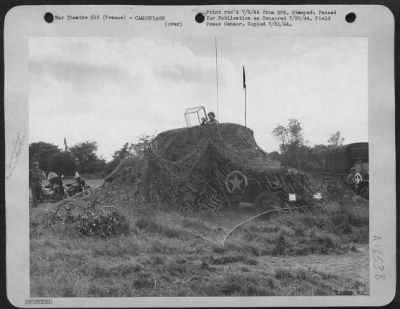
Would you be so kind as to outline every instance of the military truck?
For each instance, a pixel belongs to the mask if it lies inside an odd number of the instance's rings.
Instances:
[[[226,123],[203,126],[194,126],[172,130],[160,133],[152,142],[148,155],[148,169],[146,173],[146,182],[161,200],[169,205],[177,206],[180,210],[185,212],[200,209],[207,209],[215,211],[225,208],[255,207],[264,209],[311,203],[320,195],[315,195],[305,174],[291,171],[281,166],[279,162],[272,160],[257,144],[252,130],[239,124]]]

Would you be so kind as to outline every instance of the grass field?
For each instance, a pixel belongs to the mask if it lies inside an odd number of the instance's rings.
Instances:
[[[368,215],[368,203],[360,202],[330,202],[320,209],[307,213],[295,212],[269,215],[249,222],[232,232],[222,246],[221,238],[232,226],[248,216],[245,212],[225,212],[218,216],[203,214],[187,217],[147,205],[127,205],[118,210],[130,221],[128,234],[105,239],[78,235],[75,225],[58,223],[50,226],[47,220],[54,210],[54,204],[42,204],[37,208],[31,209],[30,235],[31,239],[31,297],[85,297],[160,296],[252,296],[285,295],[334,295],[339,291],[347,290],[359,294],[369,294]],[[94,188],[102,181],[88,180]]]

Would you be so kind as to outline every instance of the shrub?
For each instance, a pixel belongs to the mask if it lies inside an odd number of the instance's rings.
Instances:
[[[129,233],[129,223],[126,217],[122,215],[116,211],[105,214],[101,214],[89,213],[85,215],[80,218],[79,227],[79,232],[81,235],[92,236],[99,236],[103,238]]]

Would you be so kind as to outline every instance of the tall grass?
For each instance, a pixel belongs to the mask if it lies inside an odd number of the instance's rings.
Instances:
[[[227,217],[208,222],[196,217],[185,217],[143,207],[137,212],[134,207],[121,208],[121,212],[129,219],[129,234],[106,238],[82,236],[69,224],[49,224],[53,209],[44,207],[32,209],[30,218],[31,256],[31,297],[88,297],[171,296],[226,296],[291,295],[335,295],[335,290],[345,286],[358,289],[363,293],[368,293],[368,283],[358,281],[345,273],[335,274],[303,268],[299,269],[284,263],[285,258],[313,254],[347,253],[351,244],[368,241],[368,207],[351,207],[343,205],[328,205],[329,207],[306,214],[300,213],[283,214],[266,220],[254,220],[234,231],[223,247],[194,236],[191,231],[214,231],[226,222]]]

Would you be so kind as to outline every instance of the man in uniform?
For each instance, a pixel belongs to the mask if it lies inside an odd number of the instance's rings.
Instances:
[[[209,120],[208,121],[209,124],[218,124],[218,122],[216,118],[215,119],[215,115],[214,112],[209,112],[208,115]]]
[[[32,194],[33,207],[37,207],[41,197],[42,183],[42,172],[39,166],[39,162],[36,161],[32,163],[32,167],[34,167],[30,170],[29,177],[29,184]]]

